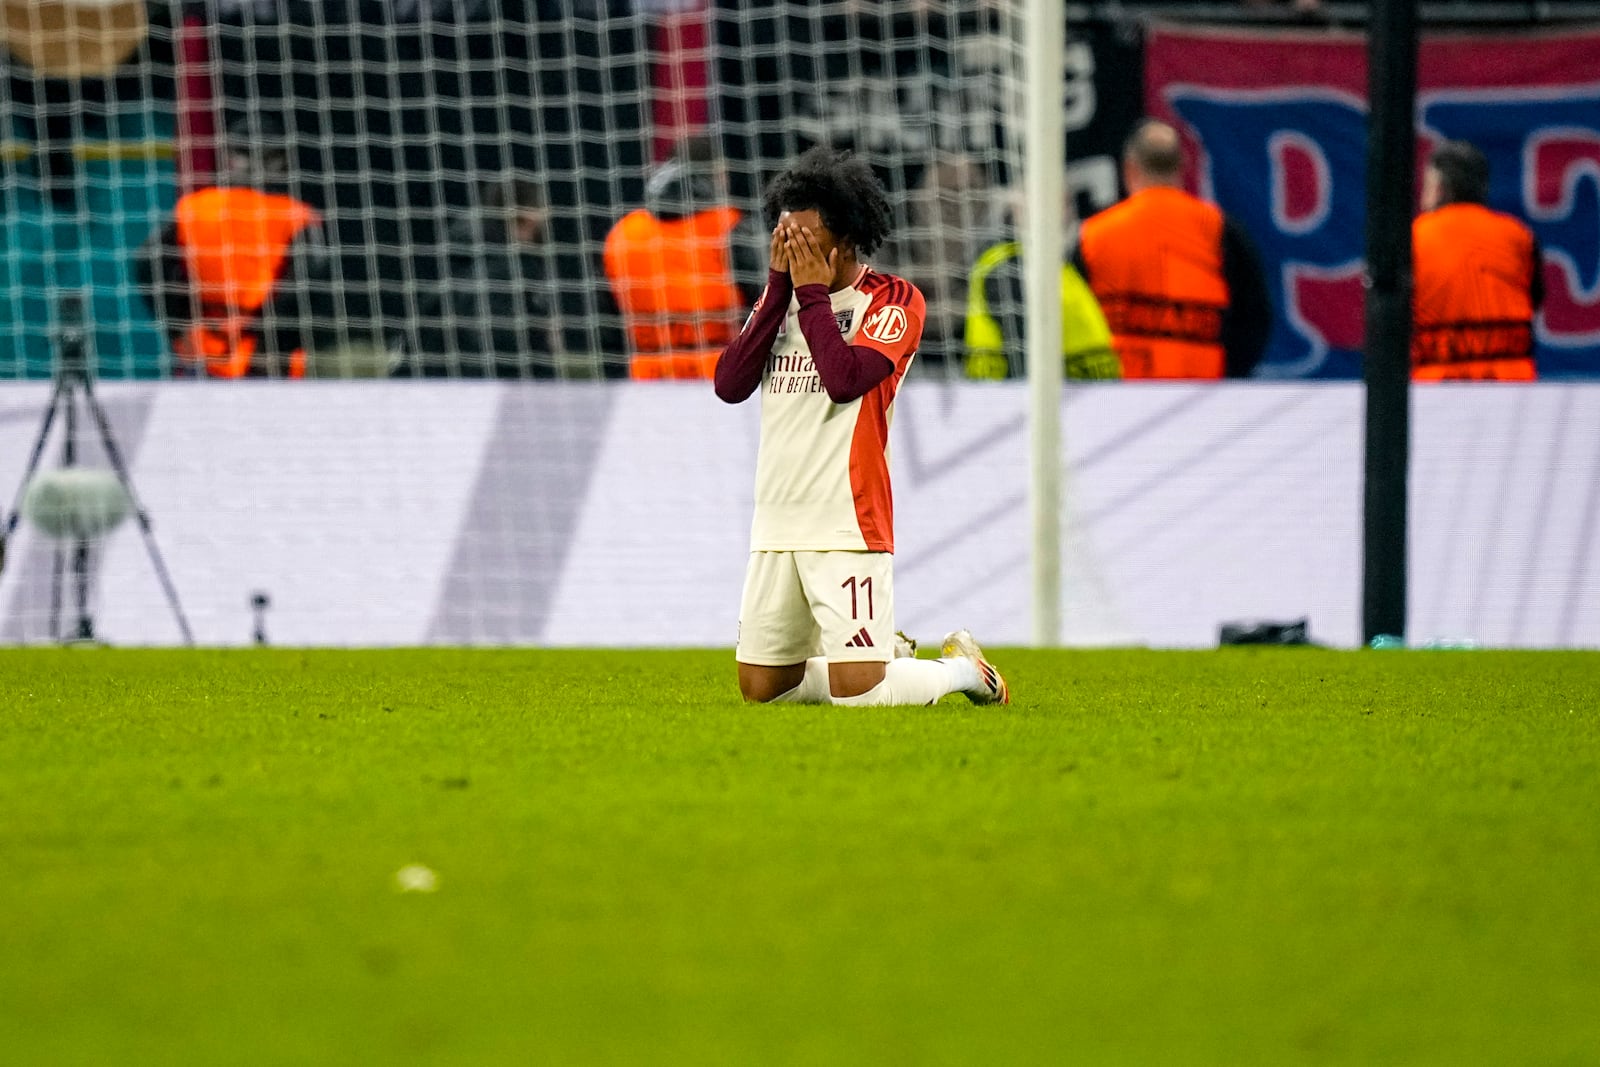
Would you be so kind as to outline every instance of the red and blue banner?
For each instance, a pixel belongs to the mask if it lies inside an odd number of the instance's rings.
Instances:
[[[1146,112],[1177,124],[1191,147],[1190,187],[1210,197],[1245,226],[1259,245],[1278,315],[1260,375],[1276,377],[1351,377],[1360,375],[1365,228],[1366,44],[1360,35],[1193,30],[1159,26],[1146,39]],[[1444,139],[1468,139],[1485,152],[1491,163],[1490,205],[1527,221],[1545,249],[1546,301],[1536,329],[1541,377],[1600,376],[1600,67],[1600,32],[1429,36],[1422,41],[1418,73],[1417,125],[1419,169],[1433,146]]]

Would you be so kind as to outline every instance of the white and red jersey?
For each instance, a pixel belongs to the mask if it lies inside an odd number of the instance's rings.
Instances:
[[[761,380],[761,433],[756,475],[752,551],[815,551],[822,550],[893,551],[893,517],[888,455],[888,434],[894,398],[920,341],[925,315],[924,295],[909,281],[863,267],[852,284],[829,295],[835,320],[846,344],[873,349],[894,362],[893,373],[859,399],[838,405],[824,389],[799,323],[799,300],[792,296],[784,325],[773,344]]]

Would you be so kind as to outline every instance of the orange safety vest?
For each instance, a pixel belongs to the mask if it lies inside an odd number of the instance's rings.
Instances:
[[[1532,349],[1533,305],[1531,295],[1535,265],[1533,234],[1521,221],[1478,204],[1457,203],[1418,216],[1413,225],[1413,306],[1412,377],[1417,380],[1534,380],[1536,375]]]
[[[1080,246],[1090,285],[1106,317],[1125,378],[1216,379],[1224,376],[1225,360],[1221,340],[1223,315],[1230,299],[1222,271],[1223,216],[1220,209],[1179,189],[1162,186],[1147,188],[1082,222]]]
[[[313,208],[291,197],[245,188],[213,187],[185,195],[176,206],[177,241],[184,254],[189,280],[199,306],[199,318],[175,343],[176,355],[195,364],[210,377],[240,378],[249,374],[258,343],[251,330],[272,292],[294,239],[306,228],[320,224],[321,217]],[[291,353],[288,372],[291,377],[304,376],[305,352]]]
[[[604,250],[605,268],[629,332],[634,351],[630,375],[636,379],[712,378],[720,351],[737,335],[746,304],[731,270],[729,237],[742,216],[736,208],[714,208],[677,220],[662,220],[642,208],[629,213],[608,233]]]

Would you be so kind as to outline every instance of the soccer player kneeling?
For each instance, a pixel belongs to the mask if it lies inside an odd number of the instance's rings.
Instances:
[[[772,230],[768,282],[740,334],[723,351],[715,369],[715,392],[726,403],[740,403],[760,389],[761,421],[751,553],[740,609],[737,657],[741,692],[748,701],[861,705],[929,704],[958,691],[978,703],[1009,703],[1008,686],[964,629],[946,636],[938,660],[918,660],[895,631],[893,619],[893,529],[887,441],[894,397],[918,347],[925,315],[925,300],[915,285],[862,263],[890,233],[891,215],[885,190],[867,164],[847,153],[820,147],[809,150],[765,191],[765,211]]]

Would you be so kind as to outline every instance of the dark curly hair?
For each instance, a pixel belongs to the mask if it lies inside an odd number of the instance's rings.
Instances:
[[[892,232],[892,214],[885,188],[868,163],[849,152],[819,145],[804,152],[790,169],[771,180],[765,192],[763,206],[768,228],[774,227],[783,211],[816,210],[825,226],[841,241],[849,241],[862,256],[873,253]]]

